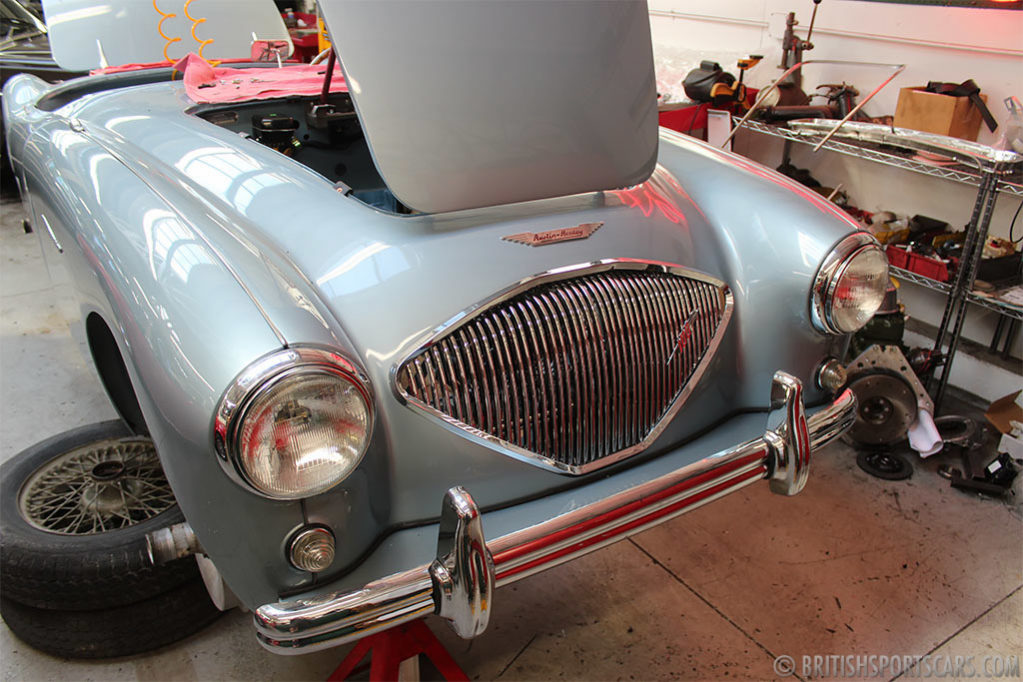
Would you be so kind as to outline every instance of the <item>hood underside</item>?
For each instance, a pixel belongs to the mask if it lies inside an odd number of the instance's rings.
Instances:
[[[321,6],[378,169],[391,191],[407,206],[428,214],[633,186],[650,177],[657,159],[656,91],[647,3],[627,0],[552,0],[544,2],[507,2],[499,0],[383,1],[320,0]]]

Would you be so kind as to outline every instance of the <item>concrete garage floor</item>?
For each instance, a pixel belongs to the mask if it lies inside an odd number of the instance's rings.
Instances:
[[[818,454],[807,490],[795,498],[776,497],[760,484],[601,551],[498,591],[490,629],[472,644],[457,639],[439,619],[429,623],[472,679],[772,679],[774,658],[788,654],[800,665],[804,655],[971,656],[1023,656],[1023,525],[1018,484],[1014,503],[978,498],[954,490],[935,472],[941,456],[920,464],[909,481],[884,482],[859,471],[851,448],[840,443]],[[0,458],[6,459],[41,439],[74,426],[115,416],[91,368],[80,354],[54,304],[36,236],[22,233],[20,204],[7,200],[0,207]],[[0,658],[4,680],[213,680],[228,679],[323,680],[348,649],[285,658],[263,651],[253,639],[248,614],[234,611],[199,635],[149,655],[104,662],[68,662],[33,651],[0,626]]]

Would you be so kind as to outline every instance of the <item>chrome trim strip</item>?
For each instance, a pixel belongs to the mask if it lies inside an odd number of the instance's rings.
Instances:
[[[738,490],[777,471],[778,452],[772,444],[791,423],[793,432],[806,435],[801,441],[816,449],[831,442],[852,425],[856,413],[855,396],[846,389],[829,406],[803,419],[797,380],[779,371],[772,383],[772,396],[781,402],[775,405],[779,415],[792,415],[780,425],[775,414],[770,415],[766,435],[711,455],[675,471],[593,503],[484,544],[493,558],[496,586],[505,585],[620,540]],[[312,596],[260,606],[253,615],[259,643],[276,653],[297,654],[340,645],[437,611],[429,563],[386,577],[350,591]],[[480,621],[448,606],[447,612],[465,615],[472,628],[477,629]],[[477,567],[485,569],[479,559],[486,556],[476,551]],[[488,580],[489,573],[482,569],[481,576]],[[482,594],[474,589],[468,594]]]
[[[676,505],[681,501],[692,499],[703,500],[703,494],[726,483],[742,483],[738,486],[728,488],[729,492],[764,477],[765,465],[761,457],[766,456],[766,448],[757,448],[749,446],[746,453],[737,455],[737,459],[741,460],[755,454],[758,459],[716,478],[686,490],[684,494],[666,498],[601,525],[590,531],[589,535],[597,537],[618,527],[625,526],[663,510]],[[518,569],[536,561],[536,556],[525,554],[503,562],[500,567],[498,585],[506,585],[539,571],[526,572]],[[580,544],[579,536],[572,536],[546,546],[543,550],[548,554],[556,554],[565,549]],[[596,548],[588,544],[581,553],[585,553],[623,539],[615,536],[601,542]],[[654,521],[643,524],[642,529],[657,525],[664,520],[659,517]],[[490,545],[500,552],[499,545],[511,535],[496,541]],[[669,518],[676,516],[690,509],[684,508]],[[543,570],[551,566],[543,565]],[[507,550],[516,549],[509,546]]]
[[[726,283],[711,276],[676,264],[636,259],[605,259],[547,271],[524,279],[460,313],[439,326],[391,369],[391,388],[399,401],[439,421],[443,426],[506,455],[558,473],[580,475],[608,466],[646,450],[663,433],[700,381],[722,341],[733,313],[734,299]],[[469,322],[514,297],[539,285],[575,279],[612,270],[649,271],[675,275],[681,279],[670,284],[640,281],[636,286],[638,300],[617,281],[570,282],[563,290],[538,292],[530,303],[532,316],[540,320],[557,352],[553,357],[546,352],[531,353],[522,334],[514,332],[526,317],[512,312],[482,321],[496,349],[486,356],[498,366],[485,369],[483,343]],[[435,408],[433,365],[437,365],[443,383],[453,385],[442,366],[448,354],[438,347],[458,344],[465,331],[472,335],[481,376],[491,379],[483,398],[487,403],[487,417],[476,421],[481,427],[470,425],[443,395],[441,409]],[[587,340],[610,326],[586,304],[588,291],[593,299],[608,302],[598,313],[616,315],[610,348],[641,373],[635,379],[642,398],[619,409],[618,425],[607,423],[609,415],[588,410],[595,404],[569,400],[564,382],[572,382],[576,395],[603,395],[625,365],[615,361],[609,372],[607,356],[594,357]],[[697,312],[696,330],[680,359],[680,374],[689,374],[677,396],[658,418],[657,412],[667,400],[666,376],[652,366],[667,359],[670,350],[656,328],[668,324],[670,316],[663,298],[684,297],[688,315]],[[560,386],[550,386],[551,410],[557,409],[561,424],[574,424],[549,435],[551,443],[557,435],[559,452],[573,452],[572,462],[557,460],[489,433],[502,423],[521,441],[537,447],[547,436],[542,431],[554,420],[540,420],[546,412],[543,373],[538,387],[533,372],[528,373],[533,393],[529,393],[524,369],[539,357],[552,362],[560,355]],[[407,365],[410,378],[424,384],[425,402],[410,394],[399,382],[399,373]],[[595,447],[598,434],[607,434],[604,443],[616,444],[612,453],[602,457]],[[569,366],[565,348],[580,347],[577,366]],[[498,381],[511,398],[502,405],[489,405],[500,393]],[[419,361],[429,354],[432,359],[425,368],[432,376],[424,380]],[[700,362],[692,368],[697,346],[703,350]],[[715,288],[714,294],[694,285],[699,281]],[[635,342],[628,344],[618,336],[626,332]],[[640,429],[657,420],[644,437]],[[640,362],[641,356],[655,359],[653,363]],[[554,324],[554,319],[569,319],[567,324]],[[644,327],[639,320],[648,319],[652,324]],[[579,450],[582,444],[590,444],[586,452]],[[718,313],[721,321],[712,324]]]
[[[976,167],[1002,163],[1013,164],[1023,162],[1023,155],[1012,150],[995,149],[987,145],[942,135],[872,123],[850,121],[845,123],[835,136],[858,139],[877,144],[890,145],[949,156],[958,161]],[[788,126],[796,133],[806,135],[815,135],[827,133],[834,128],[835,120],[813,119],[800,119],[787,122]]]
[[[58,252],[62,254],[64,250],[54,231],[44,213],[40,213],[39,215],[47,232]]]

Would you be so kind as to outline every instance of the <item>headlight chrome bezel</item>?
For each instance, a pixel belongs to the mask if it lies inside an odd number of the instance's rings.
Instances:
[[[353,363],[335,351],[316,347],[290,347],[264,356],[247,367],[224,392],[214,416],[213,431],[214,451],[218,462],[229,477],[248,491],[265,498],[276,500],[295,500],[307,498],[327,491],[345,480],[347,475],[324,489],[287,495],[271,493],[260,487],[250,479],[241,461],[242,452],[238,441],[242,426],[249,411],[261,396],[284,380],[299,376],[330,375],[346,381],[359,391],[366,407],[367,415],[367,437],[349,474],[358,468],[368,448],[373,432],[375,416],[373,396],[368,379]]]
[[[883,249],[877,240],[867,232],[859,231],[846,236],[831,250],[816,273],[811,292],[810,309],[812,323],[817,330],[828,334],[839,335],[851,334],[860,329],[846,330],[841,328],[835,323],[832,314],[835,292],[840,281],[851,263],[866,251],[875,250],[885,258]],[[887,281],[887,269],[883,279]]]

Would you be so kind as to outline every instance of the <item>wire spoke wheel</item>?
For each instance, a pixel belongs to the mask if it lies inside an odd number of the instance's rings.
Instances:
[[[66,452],[40,466],[24,483],[18,495],[19,510],[25,521],[39,530],[64,535],[92,535],[130,527],[158,515],[175,505],[175,499],[162,469],[152,440],[138,438],[111,438],[95,442]]]
[[[30,609],[75,612],[106,610],[146,601],[190,583],[202,582],[196,562],[191,557],[155,566],[149,558],[147,534],[185,521],[159,462],[153,440],[133,433],[120,419],[79,426],[50,437],[0,463],[0,575],[2,579],[2,601],[16,604],[5,609],[12,614],[18,603]]]

